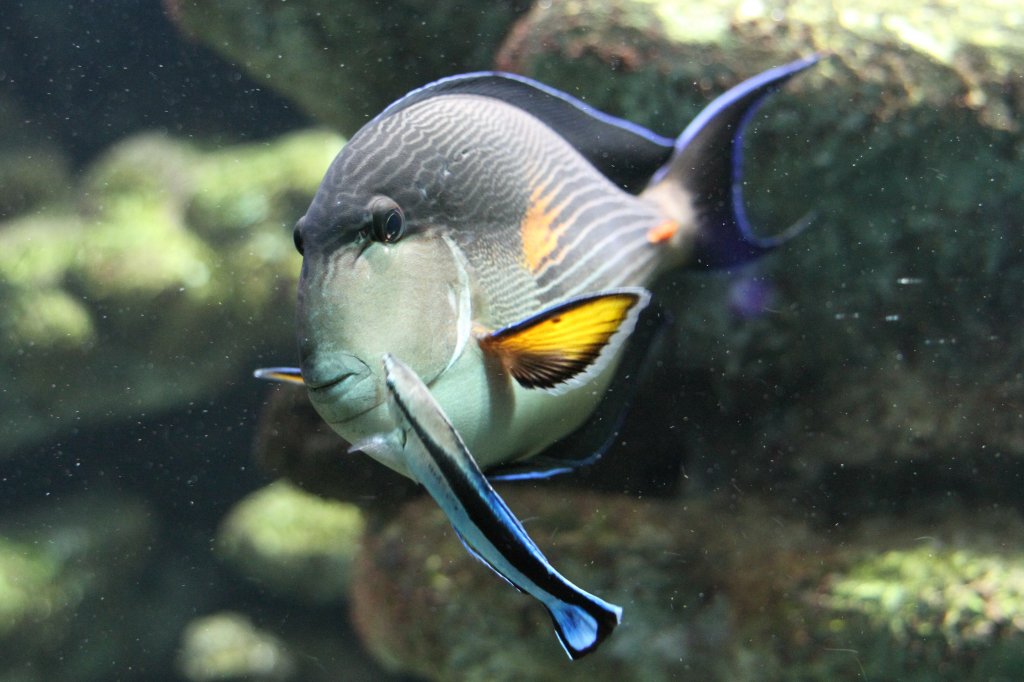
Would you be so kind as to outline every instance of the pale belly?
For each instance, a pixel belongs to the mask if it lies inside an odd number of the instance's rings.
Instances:
[[[461,437],[481,469],[534,455],[575,430],[586,420],[602,397],[613,375],[617,362],[609,363],[601,373],[582,385],[557,395],[540,389],[524,389],[498,365],[485,356],[476,343],[471,342],[456,362],[428,386]],[[351,444],[398,427],[388,405],[384,403],[357,417],[330,426]],[[408,476],[395,462],[381,459],[383,463]]]

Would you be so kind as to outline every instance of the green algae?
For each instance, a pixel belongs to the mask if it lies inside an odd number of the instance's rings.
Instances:
[[[0,537],[0,643],[19,631],[28,623],[37,622],[50,616],[65,597],[55,581],[61,572],[60,565],[55,558],[37,550],[28,545]]]
[[[307,493],[286,482],[279,481],[251,494],[236,506],[223,521],[218,534],[217,553],[238,573],[281,594],[287,594],[318,603],[341,601],[347,598],[353,563],[365,525],[363,513],[353,504],[326,500]]]
[[[121,142],[84,172],[71,213],[66,202],[0,224],[0,290],[7,304],[0,309],[0,363],[12,377],[0,399],[5,421],[0,446],[7,452],[75,425],[101,422],[148,410],[166,409],[213,393],[236,377],[246,376],[260,348],[291,349],[292,290],[300,265],[289,234],[343,140],[330,132],[308,131],[285,136],[271,142],[242,145],[211,151],[162,135],[144,135]],[[205,366],[202,372],[182,372],[183,364]],[[51,394],[54,386],[62,387],[59,401]]]
[[[992,554],[966,549],[931,547],[927,545],[913,549],[889,551],[866,559],[832,582],[823,603],[839,614],[858,614],[872,627],[888,632],[899,642],[936,638],[937,644],[951,650],[987,644],[996,639],[1024,636],[1024,554]],[[847,627],[841,619],[834,624],[838,631]]]
[[[295,663],[284,644],[275,636],[259,629],[244,615],[231,612],[220,612],[197,619],[188,625],[182,636],[182,643],[178,656],[178,667],[183,677],[191,682],[212,682],[228,680],[247,680],[253,682],[281,682],[295,678]]]

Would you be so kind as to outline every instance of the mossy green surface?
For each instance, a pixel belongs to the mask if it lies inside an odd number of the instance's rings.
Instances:
[[[251,363],[262,350],[291,354],[294,287],[300,259],[291,242],[291,225],[303,213],[326,168],[344,142],[334,134],[312,131],[285,136],[277,140],[210,151],[159,134],[126,139],[88,169],[75,191],[75,212],[56,206],[0,223],[0,290],[6,303],[0,310],[0,363],[7,377],[0,400],[3,423],[0,453],[82,426],[180,406],[199,397],[213,395],[250,376]]]
[[[499,66],[540,77],[546,82],[583,95],[647,124],[673,123],[664,115],[686,105],[668,93],[683,95],[694,86],[708,93],[713,83],[734,73],[750,75],[793,57],[814,51],[833,56],[834,67],[825,66],[826,78],[849,86],[852,80],[864,87],[863,94],[884,95],[874,112],[889,116],[912,107],[967,105],[987,127],[1016,131],[1021,124],[1014,86],[1024,49],[1017,37],[1024,26],[1024,18],[1011,0],[990,0],[965,8],[954,0],[925,3],[888,3],[881,0],[823,3],[774,0],[715,0],[699,3],[680,3],[663,0],[606,0],[590,3],[571,0],[559,3],[537,3],[503,47]],[[640,80],[652,85],[644,101],[622,96],[620,88],[631,88]],[[845,113],[855,117],[857,108],[846,108]],[[964,98],[951,103],[950,95]]]
[[[833,613],[827,624],[833,641],[845,641],[848,648],[862,650],[861,662],[868,677],[880,677],[898,670],[902,679],[929,679],[930,671],[959,669],[966,662],[978,659],[980,670],[971,665],[962,679],[987,679],[989,674],[1008,675],[1024,663],[1024,554],[1012,552],[992,553],[973,547],[945,547],[924,541],[918,547],[890,550],[861,558],[848,570],[829,579],[821,603]]]
[[[427,499],[411,502],[369,538],[357,567],[353,616],[370,649],[390,667],[435,679],[617,680],[624,679],[726,680],[927,679],[973,680],[1012,679],[1020,669],[1024,640],[1024,556],[1015,550],[1024,526],[1018,515],[1008,512],[974,512],[948,505],[921,517],[874,517],[837,527],[819,527],[793,515],[779,500],[740,496],[667,502],[565,491],[549,484],[530,490],[514,485],[500,490],[512,509],[529,518],[528,531],[556,567],[574,583],[624,608],[623,622],[599,650],[581,661],[569,662],[557,644],[544,608],[480,568],[451,535],[446,519]]]
[[[865,560],[831,585],[829,603],[834,609],[861,612],[875,625],[885,624],[897,639],[939,637],[950,647],[959,648],[991,637],[995,631],[1005,628],[1006,634],[1019,636],[1024,630],[1024,555],[999,555],[928,546],[909,550],[893,550]]]
[[[239,574],[275,592],[319,603],[339,602],[347,599],[353,561],[358,550],[365,523],[362,512],[352,504],[325,500],[305,492],[282,480],[250,495],[236,506],[223,521],[218,535],[217,548],[219,556]]]
[[[89,660],[97,647],[80,646],[82,638],[109,626],[112,610],[124,608],[136,593],[135,584],[156,534],[151,508],[138,498],[111,493],[86,493],[67,499],[60,509],[45,508],[4,517],[0,526],[0,679],[17,679],[26,671],[35,671],[28,679],[63,679],[68,669],[93,674],[102,661]],[[124,645],[119,633],[107,636],[108,641]]]
[[[45,620],[60,603],[64,596],[55,581],[60,572],[58,560],[26,545],[0,537],[0,641],[5,641],[25,625]]]
[[[194,620],[184,631],[178,657],[178,668],[182,676],[190,682],[225,682],[234,680],[250,682],[282,682],[296,678],[295,664],[285,645],[273,635],[258,628],[244,615],[231,612],[221,612]]]

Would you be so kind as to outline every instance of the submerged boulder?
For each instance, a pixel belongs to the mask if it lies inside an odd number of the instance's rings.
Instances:
[[[251,494],[236,505],[221,524],[216,545],[218,555],[238,574],[272,592],[320,604],[343,601],[347,598],[354,558],[358,550],[365,523],[363,515],[355,505],[328,500],[306,493],[283,481],[279,481]]]
[[[125,627],[144,592],[139,584],[157,534],[153,510],[144,500],[110,491],[96,492],[71,497],[58,506],[6,515],[0,523],[0,676],[4,679],[59,679],[100,680],[109,676],[112,651],[125,652],[140,666],[158,654],[153,651],[161,646],[161,628],[149,626],[144,635]],[[149,656],[140,655],[139,649],[148,649]]]
[[[396,518],[368,539],[355,576],[353,617],[368,646],[388,667],[434,679],[496,680],[743,679],[931,679],[939,670],[946,679],[977,680],[1011,676],[1019,669],[1024,638],[1024,556],[1016,549],[1024,538],[1024,525],[1016,515],[1002,512],[979,514],[948,506],[906,518],[876,517],[845,527],[822,528],[792,514],[792,507],[746,497],[666,502],[639,501],[628,496],[570,493],[554,488],[504,487],[501,492],[512,508],[528,519],[526,527],[558,569],[581,587],[624,607],[623,622],[596,654],[571,663],[558,646],[549,618],[537,601],[515,592],[464,552],[443,515],[429,500],[409,503]]]
[[[296,679],[296,665],[284,644],[272,634],[260,630],[244,615],[231,612],[222,612],[203,617],[190,623],[183,634],[178,660],[178,668],[184,678],[190,682],[285,682]]]
[[[257,357],[269,351],[291,354],[293,346],[291,324],[298,264],[289,229],[308,203],[324,171],[343,143],[336,135],[313,131],[285,136],[272,143],[247,144],[209,152],[159,134],[125,140],[88,169],[73,193],[76,201],[22,215],[0,225],[0,333],[4,337],[0,360],[6,379],[0,397],[0,453],[7,455],[22,446],[78,428],[178,407],[250,379]]]

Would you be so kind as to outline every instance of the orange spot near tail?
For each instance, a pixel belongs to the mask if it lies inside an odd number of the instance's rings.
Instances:
[[[649,243],[655,244],[664,243],[674,236],[678,232],[680,225],[676,222],[671,220],[667,220],[649,229],[646,236]]]

